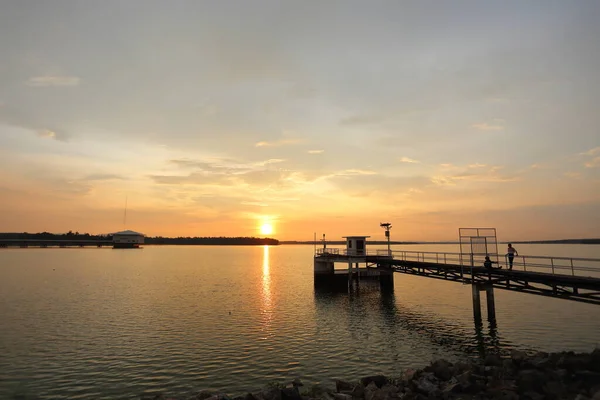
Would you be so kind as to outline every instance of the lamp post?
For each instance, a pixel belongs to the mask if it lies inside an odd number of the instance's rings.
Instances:
[[[387,239],[388,245],[388,256],[391,257],[392,253],[391,254],[390,237],[390,230],[392,227],[391,223],[387,222],[388,223],[380,223],[380,227],[383,227],[385,230],[385,235]]]

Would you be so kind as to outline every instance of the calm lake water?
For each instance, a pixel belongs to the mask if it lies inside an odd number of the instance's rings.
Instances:
[[[362,285],[358,293],[316,292],[313,286],[312,246],[245,247],[149,246],[139,250],[85,249],[0,249],[0,399],[12,399],[22,395],[46,399],[97,399],[138,398],[141,393],[165,392],[179,396],[203,389],[223,390],[233,395],[256,389],[271,381],[287,382],[298,376],[306,383],[332,384],[335,378],[355,379],[373,373],[398,374],[406,367],[421,367],[437,357],[455,359],[477,356],[481,351],[518,349],[553,351],[567,350],[589,351],[600,344],[600,306],[496,290],[497,326],[474,327],[470,285],[396,274],[394,292],[381,292],[377,286]],[[520,254],[529,254],[600,258],[600,245],[518,245]],[[405,250],[458,252],[457,245],[423,245],[395,247]]]

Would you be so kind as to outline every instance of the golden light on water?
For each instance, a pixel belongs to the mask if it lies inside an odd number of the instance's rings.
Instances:
[[[261,312],[262,316],[262,327],[263,335],[261,339],[265,340],[272,336],[272,332],[270,331],[271,323],[273,317],[271,285],[270,264],[270,247],[266,244],[263,248],[262,282],[262,308]]]

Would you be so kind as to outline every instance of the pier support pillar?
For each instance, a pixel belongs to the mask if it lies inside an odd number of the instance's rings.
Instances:
[[[494,290],[492,285],[487,285],[485,290],[486,290],[487,309],[488,313],[488,319],[491,323],[491,321],[495,321],[496,317],[495,309]]]
[[[481,320],[481,309],[480,294],[480,290],[479,285],[475,284],[472,284],[473,309],[474,317],[474,318],[476,322],[480,322]]]

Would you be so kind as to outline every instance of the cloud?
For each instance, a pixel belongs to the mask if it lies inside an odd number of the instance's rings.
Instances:
[[[84,181],[96,181],[115,180],[124,180],[128,179],[124,176],[119,175],[115,174],[102,173],[99,173],[95,174],[90,174],[83,178]]]
[[[502,170],[504,166],[489,166],[482,164],[472,164],[465,167],[453,166],[452,169],[455,173],[450,175],[444,174],[436,175],[431,178],[432,183],[439,186],[452,186],[462,181],[481,182],[494,182],[499,183],[516,181],[520,179],[518,176],[502,175],[498,174],[498,171]],[[476,168],[477,172],[472,171]],[[448,168],[444,168],[443,169],[448,170]]]
[[[570,178],[576,179],[581,178],[581,173],[577,172],[567,172],[563,173],[563,176]]]
[[[307,153],[310,154],[320,154],[324,153],[324,150],[308,150]]]
[[[340,121],[340,125],[350,125],[348,126],[357,125],[367,125],[376,124],[382,122],[385,118],[381,116],[373,115],[356,115],[358,116],[353,116],[345,118]]]
[[[38,136],[44,138],[57,139],[57,137],[56,132],[46,129],[44,129],[36,132]]]
[[[39,76],[35,77],[32,77],[27,81],[27,85],[33,87],[54,87],[65,86],[67,87],[78,86],[80,82],[80,78],[73,76]]]
[[[600,154],[600,147],[596,147],[584,152],[579,154],[582,155],[593,156],[599,154]]]
[[[400,162],[405,163],[420,163],[420,161],[406,157],[401,157],[400,160]]]
[[[476,163],[468,165],[468,168],[473,169],[481,168],[486,167],[486,164]]]
[[[277,163],[285,162],[287,160],[283,159],[269,159],[267,160],[254,163],[254,165],[260,166],[264,166]]]
[[[600,167],[600,157],[596,157],[590,161],[585,163],[585,166],[588,168],[593,168]]]
[[[281,140],[269,142],[267,141],[261,141],[256,143],[254,147],[278,147],[287,145],[291,145],[300,143],[300,139],[281,139]]]
[[[494,125],[486,123],[476,123],[471,125],[471,127],[479,130],[488,131],[499,131],[504,130],[504,126],[498,125]]]

